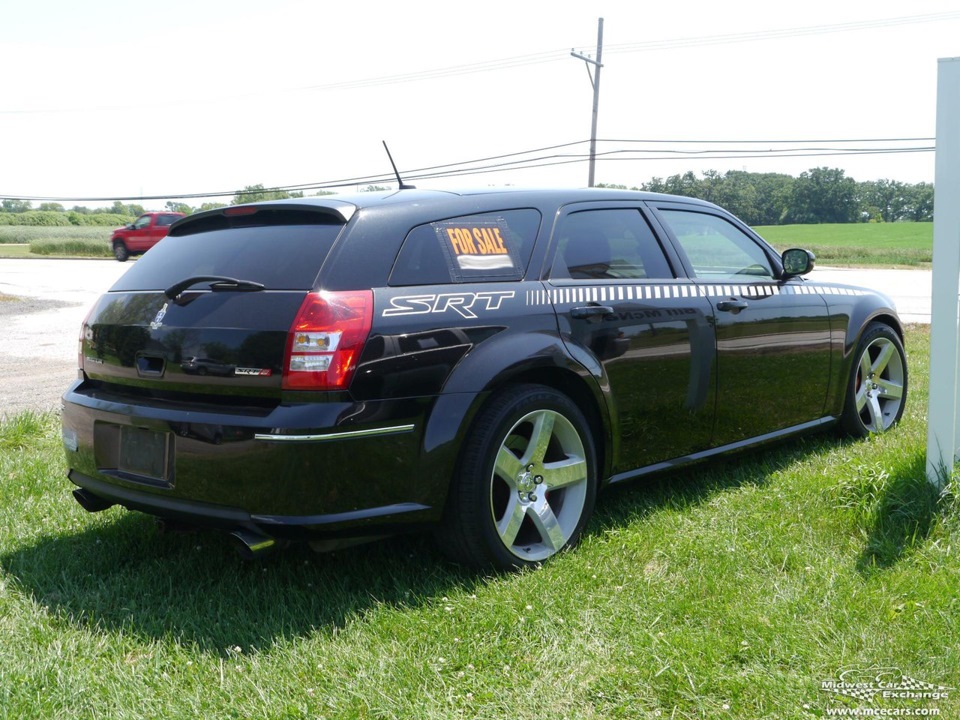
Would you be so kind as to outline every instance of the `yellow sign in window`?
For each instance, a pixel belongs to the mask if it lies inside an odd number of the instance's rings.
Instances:
[[[453,221],[449,223],[438,223],[437,231],[441,238],[445,240],[452,254],[461,270],[474,270],[478,271],[516,268],[500,227],[496,222],[472,222],[466,223]]]

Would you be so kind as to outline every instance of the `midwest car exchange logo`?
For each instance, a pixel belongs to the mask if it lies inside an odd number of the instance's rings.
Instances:
[[[915,679],[904,674],[897,668],[872,668],[868,669],[853,669],[841,672],[836,680],[826,680],[821,682],[820,687],[822,691],[863,701],[871,701],[878,699],[909,701],[940,700],[948,699],[951,688]]]

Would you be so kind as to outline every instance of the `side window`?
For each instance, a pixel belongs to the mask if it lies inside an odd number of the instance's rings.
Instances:
[[[179,216],[171,215],[160,215],[157,219],[157,226],[168,226],[170,225],[179,218]]]
[[[696,277],[709,280],[742,279],[752,277],[771,280],[774,276],[774,270],[766,253],[754,240],[734,225],[723,218],[707,213],[673,210],[659,210],[661,215],[676,237],[694,270]]]
[[[524,275],[540,225],[540,213],[532,208],[466,216],[442,220],[413,228],[408,234],[398,255],[389,282],[390,286],[403,286],[471,282],[520,280]]]
[[[143,215],[134,222],[133,229],[142,229],[149,226],[151,220],[151,216],[147,215]]]
[[[551,274],[551,278],[592,279],[619,279],[674,278],[669,264],[653,232],[639,211],[634,209],[606,209],[582,211],[570,214],[560,222],[556,232],[557,250]]]

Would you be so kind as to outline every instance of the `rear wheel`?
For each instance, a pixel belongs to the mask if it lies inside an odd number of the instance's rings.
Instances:
[[[481,410],[463,450],[458,475],[451,488],[445,521],[438,533],[442,548],[460,563],[506,569],[533,566],[576,544],[593,509],[597,486],[596,462],[592,437],[583,414],[568,397],[546,386],[526,385],[504,389]]]
[[[123,242],[116,242],[113,247],[114,255],[118,261],[123,262],[127,261],[130,255],[128,250]]]
[[[844,431],[851,435],[860,437],[887,430],[899,421],[903,412],[907,395],[908,379],[907,366],[904,349],[897,333],[887,325],[880,323],[872,323],[865,330],[858,344],[850,379],[848,385],[841,425]]]

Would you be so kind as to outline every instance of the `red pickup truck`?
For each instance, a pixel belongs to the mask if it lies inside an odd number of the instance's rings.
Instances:
[[[114,255],[118,261],[125,262],[131,255],[140,254],[145,252],[167,235],[170,225],[185,214],[176,212],[147,212],[140,216],[134,222],[114,230],[110,240]]]

